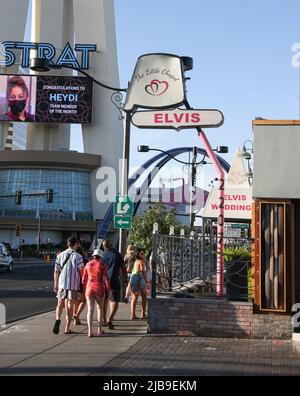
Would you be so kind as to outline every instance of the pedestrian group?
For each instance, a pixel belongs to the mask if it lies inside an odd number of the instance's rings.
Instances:
[[[67,242],[68,248],[57,255],[54,272],[54,291],[57,295],[56,319],[53,329],[53,334],[59,334],[63,309],[66,309],[66,320],[64,334],[71,334],[75,333],[70,329],[73,320],[74,325],[81,325],[80,316],[87,304],[87,315],[88,337],[104,336],[103,327],[107,327],[112,331],[115,327],[113,322],[121,300],[121,289],[120,276],[122,277],[126,289],[124,302],[128,304],[131,297],[131,313],[130,320],[137,320],[136,309],[139,294],[142,298],[142,312],[141,319],[147,319],[147,298],[151,293],[152,264],[151,255],[146,261],[144,249],[129,245],[124,260],[120,253],[114,248],[109,240],[103,240],[102,249],[95,249],[90,260],[86,249],[80,249],[80,244],[76,237],[70,237]],[[95,305],[97,305],[97,334],[93,330],[93,324]]]

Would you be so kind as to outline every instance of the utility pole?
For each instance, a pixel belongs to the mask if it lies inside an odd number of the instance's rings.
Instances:
[[[41,223],[41,217],[39,212],[38,219],[38,225],[37,240],[37,254],[39,253],[40,245],[40,239]]]
[[[101,220],[102,219],[97,218],[95,219],[96,227],[95,234],[94,249],[97,249],[98,243],[97,235],[98,225]],[[100,246],[99,247],[100,249]]]
[[[196,161],[197,163],[197,155],[198,151],[197,147],[193,147],[193,153],[192,160],[190,168],[190,228],[194,228],[195,219],[195,215],[193,205],[194,207],[195,193],[196,195],[195,188],[196,184],[197,168]]]
[[[129,166],[130,144],[130,135],[131,117],[131,113],[126,111],[125,127],[123,145],[123,159],[122,180],[122,184],[121,195],[126,196],[128,195],[128,182]],[[120,253],[124,256],[126,251],[127,233],[127,229],[120,229],[119,238],[119,249]]]

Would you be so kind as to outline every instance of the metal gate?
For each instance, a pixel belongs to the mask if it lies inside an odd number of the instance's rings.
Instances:
[[[193,285],[195,286],[194,290],[208,290],[208,294],[215,295],[216,283],[216,240],[213,234],[211,233],[196,238],[186,237],[180,237],[156,234],[153,235],[152,266],[153,275],[152,280],[152,299],[159,295],[191,296],[189,290],[193,290]],[[236,260],[231,262],[225,263],[225,270],[224,274],[225,284],[225,291],[229,299],[244,301],[252,297],[252,285],[250,284],[251,270],[251,260],[245,261],[240,257]],[[251,250],[250,240],[241,238],[226,238],[224,242],[226,247],[245,247]]]
[[[157,293],[161,293],[176,292],[180,291],[184,292],[185,287],[188,282],[200,280],[208,282],[212,279],[216,271],[215,256],[213,248],[208,239],[202,238],[192,238],[171,236],[155,234],[153,237],[153,278],[152,297],[155,297]]]

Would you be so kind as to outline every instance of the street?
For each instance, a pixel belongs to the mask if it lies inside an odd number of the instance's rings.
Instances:
[[[6,322],[8,323],[40,313],[46,312],[55,309],[56,300],[53,291],[53,264],[43,261],[25,261],[21,264],[15,263],[14,269],[12,273],[0,272],[0,303],[4,304],[6,308]]]

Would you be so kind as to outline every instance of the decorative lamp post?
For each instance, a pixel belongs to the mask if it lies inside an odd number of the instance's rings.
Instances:
[[[243,159],[247,161],[248,169],[248,170],[245,175],[248,179],[250,185],[252,184],[253,172],[251,167],[250,162],[252,158],[253,152],[253,142],[250,140],[245,140],[243,144],[242,150],[240,154],[240,155]],[[251,148],[247,148],[247,144],[250,143]]]
[[[192,161],[193,162],[188,162],[180,160],[179,160],[175,157],[167,152],[163,150],[155,148],[150,148],[149,146],[141,145],[137,147],[137,151],[140,152],[144,152],[155,151],[160,152],[165,154],[176,161],[177,162],[181,164],[188,165],[190,166],[190,221],[190,225],[191,229],[194,226],[195,216],[193,212],[193,208],[194,192],[193,190],[196,184],[196,178],[197,166],[207,164],[206,160],[205,162],[206,155],[205,153],[201,161],[197,162],[197,147],[195,147],[191,148],[193,154]]]

